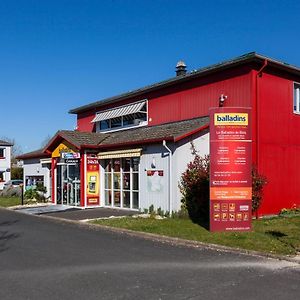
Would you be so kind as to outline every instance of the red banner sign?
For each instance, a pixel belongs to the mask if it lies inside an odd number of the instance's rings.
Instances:
[[[92,156],[87,156],[87,173],[86,171],[87,188],[86,192],[87,198],[87,205],[99,205],[99,193],[100,189],[99,184],[99,163],[98,159]]]
[[[210,231],[247,231],[251,230],[252,197],[252,183],[251,172],[252,160],[251,145],[252,141],[251,136],[251,108],[212,108],[210,111]]]

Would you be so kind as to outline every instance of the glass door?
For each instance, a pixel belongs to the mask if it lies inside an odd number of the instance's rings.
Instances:
[[[79,164],[59,164],[57,167],[57,204],[61,204],[73,206],[80,206],[80,168]]]
[[[140,161],[139,157],[128,158],[124,158],[106,159],[104,162],[104,177],[105,175],[104,183],[105,201],[105,205],[118,208],[139,209],[139,165]]]

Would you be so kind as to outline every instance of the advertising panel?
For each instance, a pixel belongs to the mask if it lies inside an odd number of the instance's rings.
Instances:
[[[247,231],[251,230],[252,197],[252,180],[251,175],[252,157],[251,148],[252,150],[251,127],[251,108],[231,108],[212,108],[210,111],[210,231]]]
[[[87,156],[87,173],[86,171],[87,188],[86,192],[87,198],[87,205],[99,205],[99,196],[100,198],[99,191],[100,190],[99,183],[100,182],[99,175],[99,163],[97,158],[91,156]]]

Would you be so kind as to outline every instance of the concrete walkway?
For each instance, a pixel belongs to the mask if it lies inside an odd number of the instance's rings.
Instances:
[[[46,206],[26,207],[20,207],[14,210],[27,214],[38,215],[47,215],[59,218],[71,220],[82,220],[113,217],[127,216],[131,216],[140,212],[126,210],[106,208],[100,208],[82,209],[68,206],[64,205],[44,205]]]

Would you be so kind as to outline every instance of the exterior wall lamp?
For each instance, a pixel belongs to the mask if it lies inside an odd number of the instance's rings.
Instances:
[[[225,100],[229,97],[228,96],[223,94],[221,94],[219,98],[219,107],[223,107],[224,105]]]

